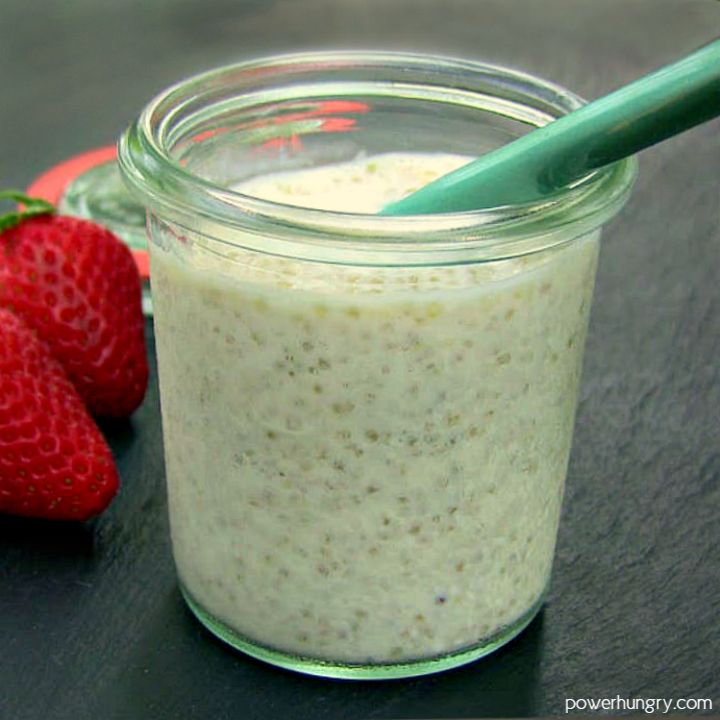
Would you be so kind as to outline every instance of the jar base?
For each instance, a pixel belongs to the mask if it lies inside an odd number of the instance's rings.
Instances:
[[[315,658],[295,655],[259,644],[242,635],[223,622],[212,616],[198,604],[184,586],[180,583],[181,592],[187,604],[195,616],[209,631],[232,647],[254,658],[279,667],[310,675],[328,678],[358,680],[378,680],[408,678],[436,673],[466,665],[492,653],[508,643],[526,628],[540,611],[545,601],[546,592],[542,593],[536,602],[518,619],[475,645],[435,657],[391,663],[368,664],[336,663]]]

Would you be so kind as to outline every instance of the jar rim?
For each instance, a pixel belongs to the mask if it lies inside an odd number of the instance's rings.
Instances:
[[[348,82],[348,88],[380,91],[389,67],[405,73],[411,87],[435,93],[459,92],[460,79],[467,83],[479,78],[513,89],[517,106],[542,98],[549,113],[547,122],[579,107],[586,101],[562,86],[521,71],[479,61],[427,54],[375,51],[324,51],[275,55],[225,66],[184,79],[155,96],[118,141],[118,160],[126,183],[147,209],[191,231],[200,231],[229,245],[237,244],[228,230],[245,230],[266,237],[261,252],[345,263],[396,264],[442,264],[513,257],[541,250],[581,236],[599,227],[619,211],[628,198],[637,174],[637,159],[627,158],[596,170],[566,188],[542,200],[470,211],[393,217],[313,209],[263,200],[220,185],[187,170],[170,152],[180,130],[187,134],[192,128],[192,120],[220,90],[233,89],[236,102],[285,79],[297,84],[304,74],[330,73],[352,68],[372,69],[376,76],[372,83]],[[302,91],[337,93],[340,81],[333,83],[297,85]],[[396,81],[391,91],[403,92]],[[468,103],[473,93],[465,88]],[[237,245],[245,247],[246,238]]]

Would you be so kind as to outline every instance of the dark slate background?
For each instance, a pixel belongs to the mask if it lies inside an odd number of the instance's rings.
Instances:
[[[720,202],[720,124],[716,121],[644,153],[636,192],[623,214],[608,227],[600,266],[552,592],[547,608],[522,636],[494,656],[466,668],[423,679],[370,684],[318,680],[276,670],[228,650],[201,628],[184,607],[176,587],[168,540],[158,399],[154,374],[147,400],[130,422],[103,427],[115,451],[124,482],[122,493],[103,517],[86,526],[64,526],[0,517],[0,718],[10,720],[224,718],[260,719],[455,718],[562,714],[566,697],[708,697],[720,708],[720,419]],[[592,99],[720,35],[720,4],[709,0],[221,0],[0,0],[0,187],[23,187],[42,170],[77,152],[112,142],[152,94],[185,75],[238,59],[290,49],[360,47],[433,51],[501,62],[549,77]]]

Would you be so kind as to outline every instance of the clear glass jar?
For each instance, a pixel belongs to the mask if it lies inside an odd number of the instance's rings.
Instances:
[[[240,181],[278,171],[318,166],[389,151],[480,154],[581,105],[581,100],[558,86],[521,73],[480,63],[419,55],[350,52],[283,56],[227,67],[182,82],[154,99],[120,141],[119,161],[126,180],[149,211],[151,266],[173,551],[183,592],[194,613],[212,632],[246,653],[281,666],[312,674],[352,678],[417,676],[467,663],[501,646],[523,629],[541,608],[550,575],[576,406],[577,392],[601,227],[626,202],[637,168],[631,159],[596,172],[544,202],[472,212],[396,218],[315,210],[261,200],[232,190]]]

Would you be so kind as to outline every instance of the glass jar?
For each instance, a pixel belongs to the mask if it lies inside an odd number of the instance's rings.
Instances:
[[[316,210],[262,200],[237,191],[238,183],[270,173],[321,166],[358,158],[390,152],[481,154],[580,106],[582,100],[562,88],[519,72],[475,62],[410,54],[342,52],[281,56],[228,67],[183,81],[154,99],[120,141],[119,160],[126,180],[148,211],[151,266],[173,552],[184,596],[197,617],[217,636],[252,656],[305,673],[348,678],[381,678],[420,675],[471,662],[508,642],[532,620],[543,603],[550,575],[569,452],[601,227],[626,201],[637,170],[633,159],[599,170],[543,202],[462,213],[393,217]]]

